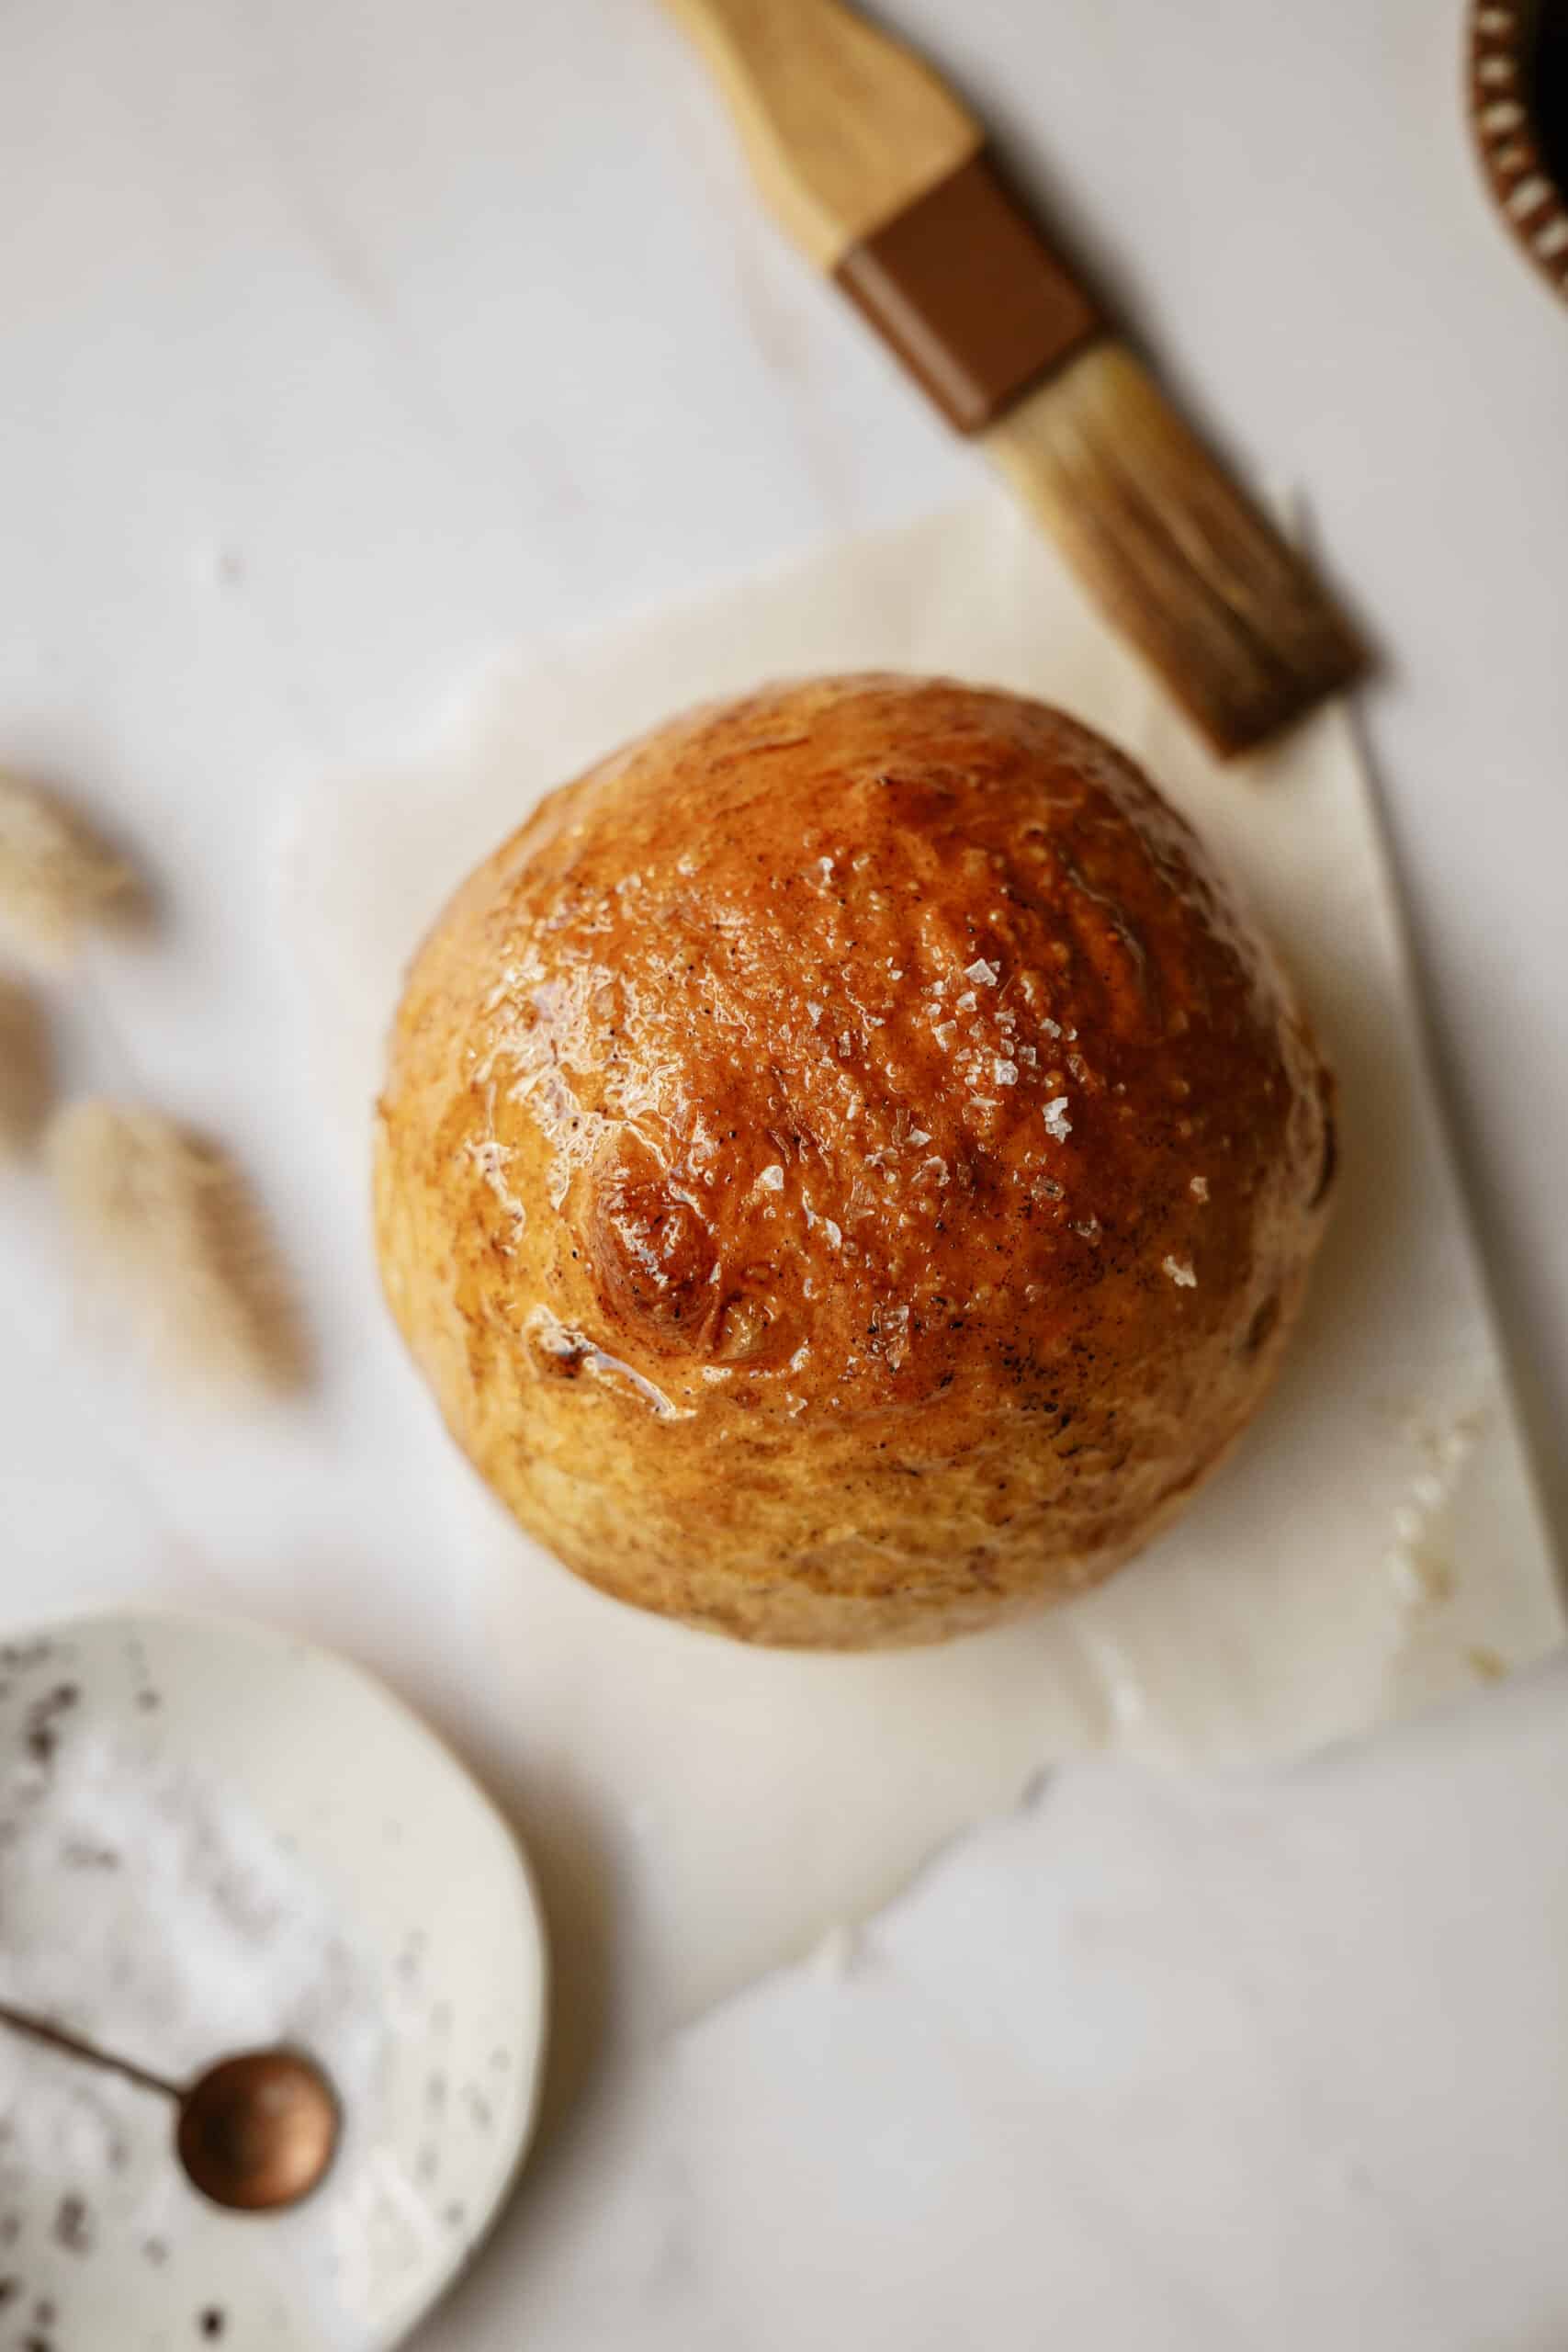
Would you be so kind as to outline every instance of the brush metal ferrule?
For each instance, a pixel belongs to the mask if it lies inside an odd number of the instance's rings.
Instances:
[[[984,430],[1101,331],[1105,322],[1086,292],[1046,246],[983,152],[848,250],[832,271],[837,281],[956,429],[969,435]]]

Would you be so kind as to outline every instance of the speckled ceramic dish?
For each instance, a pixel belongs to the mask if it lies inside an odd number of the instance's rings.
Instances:
[[[0,2341],[62,2352],[164,2352],[206,2343],[234,2352],[379,2352],[400,2341],[447,2285],[493,2217],[512,2181],[532,2122],[544,2040],[547,1960],[528,1870],[506,1825],[449,1752],[387,1691],[345,1662],[272,1633],[216,1621],[130,1615],[80,1621],[0,1647],[0,1997],[178,2082],[224,2052],[284,2041],[310,2050],[334,2077],[345,2111],[343,2143],[328,2179],[310,2200],[279,2216],[236,2215],[203,2202],[176,2167],[168,2103],[130,2084],[0,2032]]]
[[[1564,300],[1568,300],[1568,0],[1472,0],[1469,18],[1468,82],[1472,126],[1483,168],[1503,218],[1528,256]]]

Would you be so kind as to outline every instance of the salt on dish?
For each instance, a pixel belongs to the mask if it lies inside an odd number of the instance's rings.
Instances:
[[[279,2042],[303,2049],[324,2065],[344,2107],[344,2149],[321,2192],[294,2213],[271,2218],[332,2341],[336,2281],[352,2264],[379,2194],[355,2165],[355,2125],[375,2098],[393,2023],[375,1973],[328,1892],[243,1801],[176,1767],[148,1768],[127,1747],[79,1719],[79,1692],[64,1672],[42,1676],[0,1765],[0,1997],[156,2075],[186,2082],[220,2056]],[[7,2241],[4,2268],[23,2283],[44,2244],[54,2257],[164,2260],[180,2243],[192,2196],[172,2154],[167,2102],[133,2084],[12,2034],[0,2034],[0,2225]],[[51,2338],[69,2352],[60,2325]]]
[[[227,2352],[391,2352],[449,2282],[497,2211],[531,2123],[544,2046],[544,1951],[539,1917],[515,1838],[462,1768],[392,1696],[348,1663],[281,1634],[207,1617],[100,1614],[0,1645],[0,2000],[167,2083],[188,2083],[219,2058],[293,2041],[321,2063],[344,2101],[344,2133],[333,2167],[310,2199],[259,2222],[210,2207],[186,2180],[174,2153],[167,2097],[0,2030],[0,2336],[7,2352],[102,2352],[220,2339]]]

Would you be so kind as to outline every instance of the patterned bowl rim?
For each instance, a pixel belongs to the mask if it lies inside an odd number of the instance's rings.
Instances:
[[[1526,85],[1529,55],[1543,0],[1470,0],[1467,77],[1472,127],[1483,170],[1502,216],[1526,254],[1563,300],[1568,300],[1568,193],[1551,177],[1534,131]]]

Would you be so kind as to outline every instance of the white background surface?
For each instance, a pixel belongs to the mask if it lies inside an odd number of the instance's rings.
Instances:
[[[971,465],[757,215],[712,96],[649,0],[3,0],[0,46],[0,757],[65,779],[138,845],[164,899],[157,947],[102,955],[58,1013],[73,1074],[150,1092],[243,1150],[286,1231],[321,1337],[318,1396],[255,1429],[196,1432],[96,1366],[62,1300],[53,1229],[28,1180],[0,1190],[0,1487],[7,1617],[151,1592],[246,1606],[304,1625],[380,1666],[487,1764],[506,1727],[474,1713],[462,1662],[464,1543],[424,1477],[425,1412],[373,1316],[358,1217],[328,1183],[271,910],[279,812],[302,787],[420,744],[498,645],[594,622],[953,493]],[[764,1990],[705,2028],[597,2177],[569,2133],[546,2154],[506,2240],[431,2336],[443,2352],[565,2342],[691,2344],[953,2343],[969,2311],[1010,2347],[1066,2319],[1083,2345],[1354,2341],[1545,2350],[1568,2324],[1562,1932],[1566,1672],[1245,1797],[1182,1798],[1088,1766],[932,1876],[890,1928],[883,1975]],[[905,0],[897,13],[995,118],[1026,177],[1056,194],[1173,371],[1258,470],[1305,482],[1324,538],[1389,656],[1368,712],[1456,1119],[1549,1487],[1568,1393],[1567,1158],[1568,318],[1511,251],[1477,187],[1459,116],[1459,12],[1431,0]],[[564,1819],[541,1769],[514,1786],[573,1953],[610,1951],[592,1857],[605,1826]],[[987,2034],[1018,2063],[966,2066],[954,2007],[982,1947]],[[752,2160],[743,2132],[812,2080],[812,2126]],[[1135,2062],[1172,2035],[1194,2063],[1157,2076]],[[863,2128],[893,2098],[897,2162]],[[1174,2195],[1184,2179],[1221,2183],[1200,2214]],[[1175,2238],[1191,2290],[1170,2319]],[[1057,1946],[1105,1956],[1064,1975]],[[744,2230],[733,2180],[759,2182]]]

